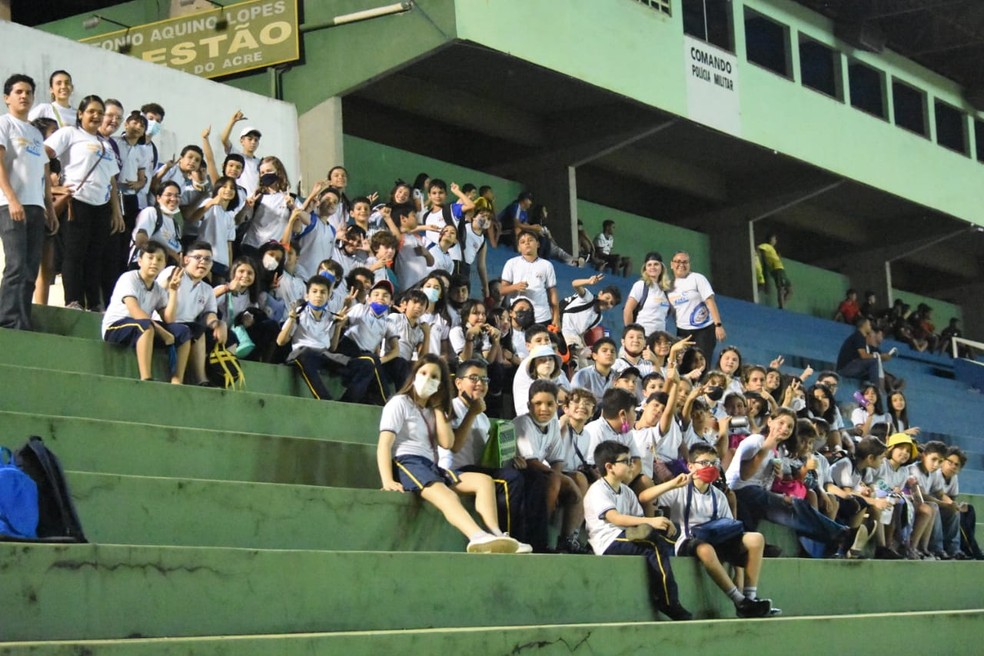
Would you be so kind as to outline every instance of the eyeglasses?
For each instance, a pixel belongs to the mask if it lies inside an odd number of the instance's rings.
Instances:
[[[720,464],[720,460],[699,460],[694,462],[694,464],[700,467],[716,467]]]
[[[586,407],[591,408],[595,406],[595,402],[589,399],[582,398],[573,403],[574,405]]]
[[[474,383],[482,383],[487,385],[491,379],[487,376],[482,376],[473,374],[462,377]]]
[[[189,254],[187,257],[196,261],[204,263],[213,263],[213,257],[208,255]]]
[[[180,194],[170,193],[165,193],[160,195],[160,197],[166,199],[176,199],[180,198]]]
[[[626,465],[630,464],[631,460],[630,458],[619,458],[614,461],[615,464],[626,464]]]

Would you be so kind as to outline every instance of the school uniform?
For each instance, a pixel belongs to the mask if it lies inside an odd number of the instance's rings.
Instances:
[[[311,223],[292,238],[300,244],[300,252],[297,259],[296,271],[298,276],[305,280],[317,274],[318,268],[321,262],[327,259],[334,259],[335,249],[336,232],[328,222],[320,219],[317,214],[313,213],[310,216]]]
[[[322,311],[319,317],[309,305],[298,313],[298,317],[293,322],[290,333],[292,350],[287,358],[286,363],[297,368],[303,381],[316,399],[328,400],[332,398],[321,377],[321,372],[339,373],[349,366],[356,367],[365,367],[362,363],[350,361],[348,357],[330,351],[331,341],[334,330],[334,322],[332,314],[329,310]]]
[[[395,270],[400,286],[399,291],[405,291],[415,286],[429,274],[432,268],[423,255],[417,255],[415,250],[418,246],[426,249],[428,244],[425,238],[415,233],[406,233],[401,236],[395,260]]]
[[[549,290],[557,286],[556,274],[553,265],[547,260],[539,257],[531,262],[520,256],[516,256],[507,261],[503,268],[500,278],[505,284],[513,284],[525,281],[529,286],[523,291],[512,296],[521,295],[527,297],[533,305],[535,322],[545,324],[552,321],[552,312],[549,300]]]
[[[153,323],[152,319],[137,319],[131,316],[125,302],[126,298],[133,297],[144,312],[149,316],[167,306],[169,298],[168,292],[155,281],[148,285],[139,277],[139,271],[129,271],[121,275],[115,286],[101,323],[101,333],[105,341],[133,347],[137,341],[148,329],[152,329]],[[174,336],[174,347],[180,346],[191,339],[191,333],[185,325],[159,322],[169,332]],[[159,338],[155,336],[155,344],[163,344]]]
[[[692,529],[715,519],[734,519],[726,496],[721,490],[710,484],[702,493],[692,482],[683,487],[670,490],[661,495],[658,502],[660,506],[669,508],[669,518],[680,528],[675,545],[677,555],[684,556],[695,555],[696,547],[704,543],[693,538]],[[732,540],[717,545],[713,545],[721,561],[730,563],[738,567],[744,567],[747,563],[747,550],[742,543],[742,535]]]
[[[651,573],[649,580],[650,595],[657,606],[674,605],[679,603],[677,586],[671,567],[672,541],[663,534],[654,530],[645,539],[628,540],[624,529],[607,521],[604,516],[612,509],[620,514],[642,517],[644,513],[635,494],[628,485],[622,483],[616,491],[605,478],[600,478],[590,486],[584,498],[585,521],[588,532],[588,542],[596,555],[644,556]]]
[[[596,399],[601,399],[606,391],[611,388],[616,376],[614,369],[610,370],[608,374],[601,374],[597,369],[593,363],[590,366],[579,369],[575,372],[571,380],[572,387],[577,388],[579,387],[587,389],[593,393]]]
[[[430,408],[421,408],[409,396],[401,394],[395,396],[387,402],[382,411],[379,428],[380,432],[386,431],[394,433],[395,437],[392,448],[395,477],[407,491],[418,492],[432,484],[440,482],[450,487],[456,486],[460,481],[460,472],[452,469],[443,469],[438,464],[435,411]]]
[[[360,360],[371,366],[344,372],[346,391],[342,401],[384,403],[386,398],[386,377],[380,365],[378,354],[380,348],[389,338],[398,336],[387,322],[387,314],[375,315],[368,304],[355,304],[348,313],[348,326],[338,347],[338,352],[355,360]]]
[[[589,464],[595,465],[594,451],[602,441],[614,441],[628,447],[631,459],[642,458],[642,455],[638,449],[634,435],[635,431],[631,429],[626,433],[621,433],[612,428],[602,416],[584,426],[584,431],[588,436],[588,451],[585,455]]]
[[[451,251],[445,251],[436,243],[432,243],[427,247],[434,260],[434,264],[431,270],[444,270],[450,274],[454,274],[455,260]]]

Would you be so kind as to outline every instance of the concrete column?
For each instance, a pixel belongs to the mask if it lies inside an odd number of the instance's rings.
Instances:
[[[550,167],[538,166],[525,167],[516,169],[519,174],[517,179],[522,180],[526,186],[534,195],[534,204],[544,204],[548,211],[547,225],[555,242],[561,247],[575,255],[571,250],[572,243],[576,243],[576,203],[577,199],[575,171],[573,167],[558,163]],[[497,204],[503,207],[514,199],[497,199]]]
[[[304,182],[304,186],[308,191],[317,180],[324,179],[331,167],[344,163],[343,142],[342,105],[340,97],[332,97],[321,103],[299,117],[301,175]]]
[[[752,228],[748,220],[719,221],[709,232],[711,259],[711,280],[715,293],[753,302],[755,301],[756,286],[754,270]],[[669,254],[664,254],[668,262]]]
[[[984,296],[984,283],[978,282],[952,290],[950,299],[958,302],[961,307],[963,317],[960,327],[965,337],[977,341],[984,342],[984,305],[980,301]],[[937,311],[934,315],[934,322],[938,330],[942,330],[948,323],[950,316],[944,316]]]

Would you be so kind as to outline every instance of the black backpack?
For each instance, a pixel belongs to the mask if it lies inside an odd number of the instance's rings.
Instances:
[[[44,444],[42,438],[32,435],[23,447],[16,452],[15,458],[19,467],[34,480],[38,487],[39,520],[37,528],[37,539],[44,541],[88,543],[83,531],[60,464],[57,458]]]
[[[562,299],[560,303],[560,310],[561,320],[565,314],[576,314],[592,310],[596,307],[593,301],[572,307],[577,301],[583,301],[583,297],[576,293]],[[603,317],[598,313],[595,320],[590,324],[588,328],[593,328],[601,323]]]

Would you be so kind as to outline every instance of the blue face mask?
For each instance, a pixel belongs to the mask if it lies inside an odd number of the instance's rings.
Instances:
[[[433,288],[423,288],[422,291],[427,298],[430,303],[436,303],[440,298],[440,290]]]
[[[388,311],[390,307],[388,304],[375,302],[370,302],[370,309],[374,315],[378,317],[383,315]]]
[[[307,305],[309,308],[315,311],[320,312],[324,311],[327,307],[327,304],[321,305],[316,305],[308,301]]]

